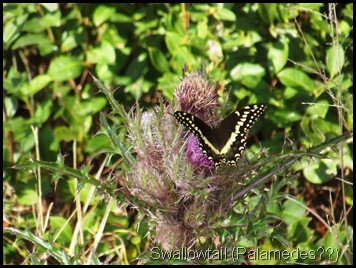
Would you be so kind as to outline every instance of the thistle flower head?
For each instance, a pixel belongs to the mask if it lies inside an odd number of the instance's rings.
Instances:
[[[208,123],[215,123],[217,118],[216,117],[216,113],[220,105],[218,102],[217,88],[215,84],[212,84],[198,72],[193,72],[185,76],[181,82],[177,87],[175,91],[175,95],[182,110],[189,113],[193,114],[197,116],[203,120]]]

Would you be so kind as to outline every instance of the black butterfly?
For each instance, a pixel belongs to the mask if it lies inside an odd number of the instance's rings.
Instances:
[[[249,129],[250,129],[257,119],[266,109],[266,105],[262,104],[255,104],[253,105],[246,106],[234,112],[228,116],[215,128],[208,125],[198,118],[189,113],[178,111],[174,113],[175,118],[182,124],[188,128],[199,140],[203,152],[215,166],[217,168],[224,164],[236,166],[237,160],[240,158],[246,147],[246,141]]]

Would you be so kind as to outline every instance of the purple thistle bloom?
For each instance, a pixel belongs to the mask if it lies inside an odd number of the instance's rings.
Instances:
[[[192,165],[199,168],[203,168],[214,169],[214,167],[213,163],[209,161],[207,157],[203,154],[202,150],[199,145],[199,141],[197,137],[192,134],[191,134],[188,139],[187,143],[187,149],[186,154]]]

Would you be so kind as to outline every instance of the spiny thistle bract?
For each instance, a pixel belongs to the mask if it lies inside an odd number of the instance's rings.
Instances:
[[[154,241],[161,246],[163,250],[176,250],[184,247],[199,248],[202,244],[198,240],[203,237],[215,245],[220,246],[216,239],[223,223],[234,205],[233,195],[241,189],[245,176],[252,173],[243,156],[240,160],[237,167],[223,167],[215,170],[214,166],[201,151],[198,139],[183,126],[178,123],[173,114],[176,110],[182,110],[198,116],[208,124],[216,125],[222,118],[217,114],[221,106],[218,101],[217,88],[198,72],[194,72],[185,76],[176,88],[175,93],[176,100],[166,105],[162,103],[151,111],[142,112],[137,106],[125,115],[128,126],[129,143],[136,158],[134,166],[126,175],[126,185],[131,193],[144,209],[142,209],[147,216],[150,230],[154,231]]]

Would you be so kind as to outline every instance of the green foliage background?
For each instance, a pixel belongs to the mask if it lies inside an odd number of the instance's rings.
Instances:
[[[91,189],[87,184],[77,186],[73,177],[57,178],[55,174],[33,169],[36,173],[10,168],[31,158],[50,162],[61,161],[84,174],[100,174],[100,177],[110,176],[110,169],[122,161],[121,157],[109,155],[108,140],[99,134],[99,111],[104,112],[111,122],[120,125],[124,119],[110,116],[111,110],[104,95],[100,93],[89,74],[91,73],[105,85],[115,91],[115,98],[127,110],[137,102],[148,109],[157,104],[159,95],[172,100],[174,89],[182,77],[182,69],[185,65],[188,72],[199,68],[204,60],[211,79],[219,81],[221,100],[230,92],[229,110],[251,103],[267,103],[269,108],[249,136],[257,134],[263,148],[269,148],[271,153],[282,153],[287,137],[296,149],[308,148],[353,129],[353,61],[353,4],[251,4],[247,3],[235,4],[7,4],[3,5],[3,180],[3,225],[30,230],[49,244],[41,244],[23,233],[36,247],[20,238],[14,247],[15,236],[4,234],[4,263],[51,263],[41,254],[52,245],[75,248],[71,252],[77,262],[131,263],[140,254],[148,251],[150,243],[144,224],[126,216],[126,210],[113,203],[107,204],[94,195],[87,205],[89,210],[81,225],[82,243],[69,246],[75,233],[74,224],[65,224],[72,220],[75,202],[87,202]],[[298,175],[296,186],[326,185],[332,189],[332,201],[323,205],[333,210],[335,202],[341,202],[344,215],[333,219],[334,232],[315,230],[305,213],[316,208],[297,210],[302,207],[286,202],[284,213],[298,213],[298,223],[284,219],[289,224],[287,237],[295,244],[310,250],[310,241],[321,246],[345,250],[339,263],[351,263],[348,254],[352,247],[349,237],[353,226],[345,220],[353,205],[353,191],[348,182],[352,181],[353,163],[352,137],[337,148],[331,148],[325,152],[326,159],[303,160],[294,165],[292,171]],[[110,207],[102,241],[95,249],[95,258],[85,250],[91,247],[108,204]],[[306,206],[311,198],[299,193],[298,199]],[[263,248],[274,248],[273,241],[261,241]],[[118,128],[117,134],[125,141],[125,130]],[[250,141],[250,151],[258,150],[256,143]],[[81,189],[79,198],[74,202],[77,187]],[[336,233],[340,237],[339,244],[332,239]],[[297,262],[316,263],[323,259],[307,262],[299,258]],[[305,191],[310,195],[321,192]],[[67,156],[62,159],[59,152]]]

